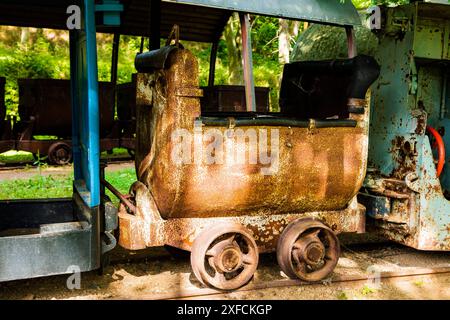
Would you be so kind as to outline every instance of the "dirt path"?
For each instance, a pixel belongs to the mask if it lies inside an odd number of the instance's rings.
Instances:
[[[68,276],[60,276],[0,283],[0,299],[150,299],[167,296],[201,287],[192,274],[188,256],[171,256],[162,247],[132,254],[120,249],[114,251],[112,266],[107,267],[105,275],[100,276],[95,272],[82,273],[81,290],[67,290],[66,283]],[[382,282],[379,287],[372,282],[363,281],[332,284],[326,280],[321,284],[238,292],[208,297],[210,299],[343,299],[450,299],[450,276],[446,275],[408,277]],[[393,244],[378,244],[367,247],[358,246],[345,246],[334,276],[367,275],[374,270],[385,272],[410,271],[419,268],[450,267],[450,253],[434,253],[420,252]],[[280,271],[273,254],[262,256],[259,268],[254,278],[253,283],[282,279],[285,277]]]
[[[72,173],[74,167],[70,166],[53,167],[48,167],[42,168],[40,173],[38,167],[33,167],[24,169],[12,170],[4,170],[0,171],[0,181],[6,180],[23,179],[28,179],[35,176],[40,174],[44,176],[54,175],[68,175]],[[115,164],[109,164],[106,170],[111,172],[125,169],[134,168],[134,162],[130,162]]]

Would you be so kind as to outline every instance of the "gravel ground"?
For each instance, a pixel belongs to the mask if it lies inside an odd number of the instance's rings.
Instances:
[[[0,299],[87,299],[91,300],[104,299],[150,299],[173,296],[182,292],[191,291],[201,287],[191,272],[188,255],[173,256],[163,248],[155,248],[136,253],[132,253],[119,249],[115,250],[112,257],[112,264],[106,268],[105,273],[102,277],[96,272],[82,273],[81,290],[69,290],[66,285],[68,275],[0,283]],[[337,299],[343,300],[350,299],[450,299],[450,275],[444,275],[405,277],[383,281],[379,287],[374,282],[362,281],[339,283],[324,282],[320,284],[280,288],[273,288],[254,291],[241,291],[232,293],[205,297],[209,299]],[[332,278],[347,276],[366,276],[374,270],[383,272],[402,271],[413,271],[419,268],[429,268],[450,267],[450,253],[442,253],[420,252],[391,243],[352,244],[344,244],[341,258]],[[266,281],[285,279],[277,264],[275,255],[269,254],[261,256],[261,261],[252,283],[256,284]]]

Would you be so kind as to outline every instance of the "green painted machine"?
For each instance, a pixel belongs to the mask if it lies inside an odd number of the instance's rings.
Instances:
[[[377,83],[372,87],[371,102],[371,120],[369,150],[368,173],[359,199],[366,206],[370,225],[374,226],[376,230],[390,239],[421,250],[440,250],[445,251],[450,249],[450,89],[450,4],[415,2],[410,4],[391,8],[381,6],[381,29],[374,31],[378,38],[379,42],[375,55],[381,66],[381,75]]]

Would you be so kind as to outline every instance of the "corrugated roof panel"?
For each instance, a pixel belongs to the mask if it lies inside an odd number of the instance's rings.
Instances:
[[[161,37],[167,37],[173,25],[177,23],[180,27],[180,37],[184,40],[206,42],[213,42],[220,36],[232,12],[237,11],[247,12],[255,14],[267,15],[299,20],[318,21],[339,25],[354,25],[361,24],[356,10],[349,0],[343,4],[338,0],[234,0],[162,0],[161,7]],[[66,23],[67,17],[66,10],[68,6],[80,0],[0,0],[0,25],[61,29],[66,29]],[[120,29],[102,26],[97,27],[99,32],[117,33],[140,36],[149,36],[150,30],[150,0],[122,0],[124,11],[121,15],[122,23]]]
[[[316,22],[322,22],[339,25],[360,25],[361,23],[359,16],[356,9],[353,5],[350,0],[343,1],[339,0],[272,0],[268,1],[258,0],[162,0],[168,2],[218,8],[241,12],[280,17],[288,19],[309,21]]]

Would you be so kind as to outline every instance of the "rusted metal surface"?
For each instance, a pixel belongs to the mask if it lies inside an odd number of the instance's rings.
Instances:
[[[72,136],[71,125],[71,105],[70,80],[40,79],[18,79],[19,91],[19,113],[21,120],[21,127],[20,132],[24,132],[27,127],[32,127],[30,135],[53,135],[63,138]],[[106,137],[112,130],[114,123],[114,91],[111,83],[99,82],[99,89],[100,127],[100,134],[102,138]],[[22,139],[28,140],[29,136]]]
[[[101,184],[102,184],[110,191],[124,204],[125,204],[132,213],[136,213],[136,209],[134,205],[128,200],[126,196],[122,194],[108,182],[104,179],[101,179]]]
[[[49,155],[49,161],[53,164],[64,164],[70,162],[72,158],[70,149],[71,145],[70,138],[72,134],[71,126],[70,80],[38,79],[19,79],[19,105],[20,121],[2,120],[0,124],[0,152],[15,149],[43,155]],[[135,87],[126,86],[119,86],[118,121],[114,120],[114,92],[112,83],[100,83],[100,124],[101,130],[100,149],[104,151],[119,147],[127,148],[130,152],[134,150],[135,120]],[[47,140],[35,139],[35,137],[43,135],[55,136],[57,140]],[[4,101],[0,99],[0,115],[5,115]],[[2,82],[0,77],[0,98],[3,97]]]
[[[288,225],[282,234],[278,242],[277,249],[277,258],[280,266],[284,273],[293,279],[299,278],[305,281],[312,282],[323,280],[332,273],[338,262],[340,254],[340,248],[339,241],[333,231],[328,227],[322,223],[311,218],[303,218],[295,221]]]
[[[149,187],[162,217],[166,219],[172,218],[217,217],[253,215],[258,216],[274,213],[283,214],[344,209],[360,188],[365,174],[367,153],[368,107],[363,115],[354,115],[358,125],[354,128],[325,128],[249,127],[244,129],[265,130],[269,131],[275,129],[279,132],[279,161],[277,169],[272,175],[263,175],[261,169],[271,170],[271,165],[256,164],[234,165],[230,166],[219,164],[175,164],[171,156],[176,144],[170,139],[175,130],[183,129],[190,133],[194,132],[195,119],[201,114],[199,97],[195,96],[189,97],[176,95],[178,88],[198,88],[198,66],[195,57],[186,50],[176,50],[170,54],[166,63],[167,68],[151,74],[139,74],[137,89],[137,116],[138,122],[136,162],[139,180]],[[237,144],[236,149],[244,149],[247,155],[251,151],[248,143]],[[268,154],[273,145],[268,141],[268,145],[260,149],[259,154]],[[219,131],[225,136],[226,127],[208,127]],[[202,145],[204,151],[210,142],[204,139]]]
[[[204,230],[195,241],[192,248],[191,259],[191,264],[193,271],[197,278],[204,284],[222,290],[236,290],[249,282],[257,269],[259,257],[258,249],[251,233],[240,224],[218,224],[210,229]]]
[[[386,22],[378,33],[380,43],[375,56],[382,64],[381,75],[377,85],[372,88],[371,102],[372,114],[370,134],[369,161],[371,174],[367,177],[361,199],[366,206],[370,217],[369,221],[376,231],[390,239],[420,250],[450,250],[450,205],[449,198],[450,182],[449,155],[439,178],[436,167],[432,141],[426,134],[427,125],[437,129],[443,137],[446,150],[450,148],[450,141],[445,133],[449,130],[448,113],[449,89],[447,80],[449,69],[440,67],[449,59],[447,30],[450,24],[450,6],[431,3],[416,2],[411,4],[390,8],[382,8],[382,15],[386,17]]]
[[[195,240],[202,232],[218,224],[228,225],[239,224],[250,230],[257,244],[260,253],[274,251],[277,245],[279,237],[288,224],[300,218],[310,217],[322,222],[335,233],[365,233],[365,208],[356,202],[356,198],[352,200],[349,206],[343,210],[289,214],[274,214],[269,211],[262,215],[198,218],[179,218],[163,219],[159,214],[156,204],[147,188],[142,183],[138,182],[132,186],[132,193],[135,198],[137,211],[135,215],[130,215],[122,204],[119,213],[120,231],[119,244],[123,247],[130,250],[138,250],[146,248],[167,245],[190,251]]]
[[[72,146],[67,143],[63,142],[56,142],[50,146],[48,150],[48,154],[49,162],[53,164],[60,165],[64,165],[69,164],[72,160],[73,156],[71,147]]]
[[[213,129],[227,137],[226,131],[235,127],[233,118],[223,126],[199,126],[197,121],[201,115],[200,97],[201,93],[198,87],[198,66],[195,57],[187,50],[175,49],[167,57],[164,69],[145,74],[139,73],[136,78],[136,116],[138,125],[136,145],[136,167],[139,180],[130,189],[137,211],[131,215],[122,204],[119,214],[120,228],[119,245],[130,250],[166,245],[190,251],[196,239],[205,231],[218,224],[227,225],[240,225],[249,230],[256,242],[259,252],[269,252],[275,250],[280,236],[288,224],[300,218],[308,217],[319,220],[334,233],[365,231],[365,208],[357,203],[356,196],[365,176],[368,141],[369,110],[364,99],[357,97],[346,98],[345,107],[353,126],[337,126],[315,127],[315,120],[308,120],[305,127],[262,125],[245,126],[244,129],[263,130],[278,130],[279,140],[270,141],[258,152],[279,156],[274,169],[272,164],[249,164],[229,165],[222,163],[210,164],[195,161],[195,155],[191,158],[192,162],[176,163],[172,156],[177,143],[171,137],[178,130],[189,133]],[[200,140],[194,136],[191,146],[197,143],[202,146],[201,160],[206,157],[205,151],[211,141],[200,136]],[[237,147],[250,154],[251,144],[237,141]]]

